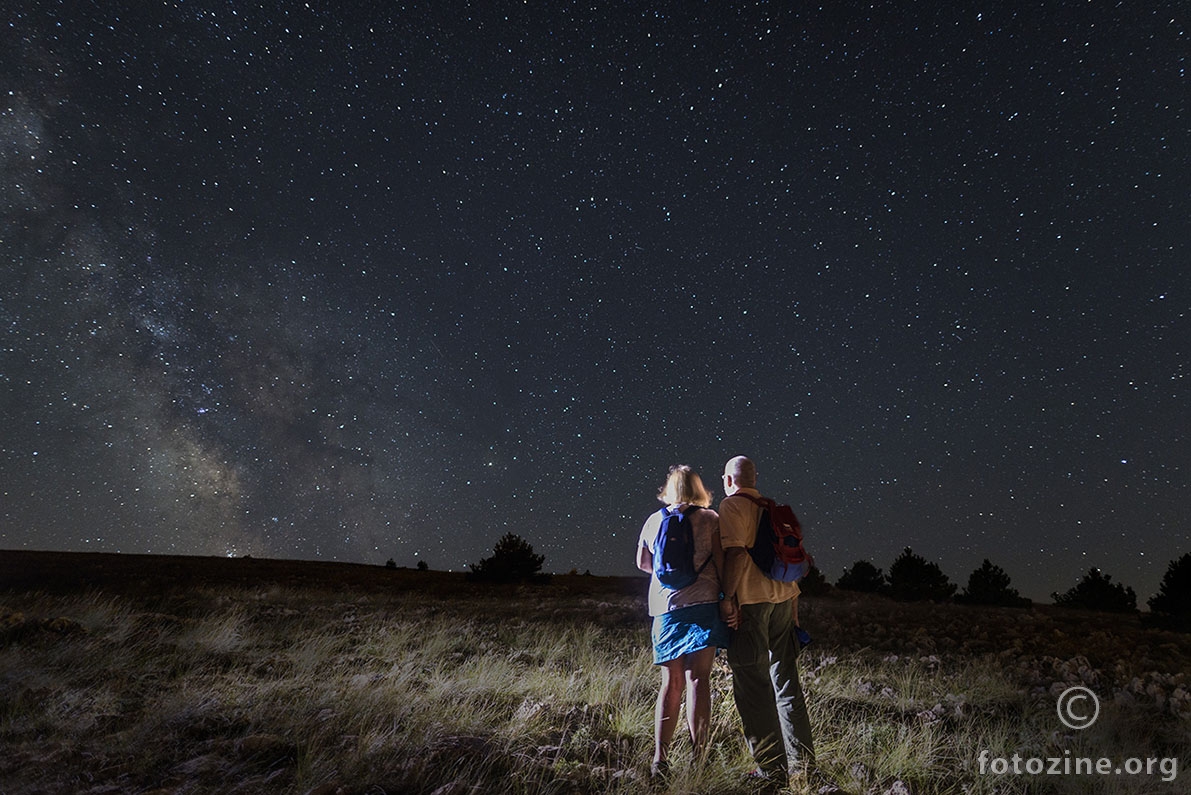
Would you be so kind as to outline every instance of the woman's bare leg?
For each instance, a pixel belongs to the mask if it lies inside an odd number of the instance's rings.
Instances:
[[[662,679],[655,710],[655,748],[654,761],[655,765],[666,761],[678,721],[683,698],[685,684],[684,673],[684,657],[663,663],[660,667]]]
[[[715,647],[708,647],[684,656],[684,665],[686,680],[686,695],[687,717],[696,759],[700,758],[705,749],[710,727],[711,701],[710,680],[711,670],[715,657]]]

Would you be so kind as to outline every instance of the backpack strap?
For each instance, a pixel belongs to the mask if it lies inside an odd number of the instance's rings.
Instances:
[[[650,552],[655,555],[657,554],[656,548],[659,541],[664,524],[669,517],[673,515],[670,511],[668,507],[664,506],[658,511],[659,518],[659,527],[657,535],[654,538],[653,544],[650,548]]]
[[[733,497],[737,496],[745,498],[751,501],[762,509],[762,513],[758,515],[756,528],[754,528],[756,533],[759,529],[761,520],[765,511],[769,511],[772,516],[776,503],[773,499],[762,497],[756,497],[752,495],[738,491],[734,494],[728,496]],[[754,547],[756,543],[756,538],[754,538]],[[747,549],[752,549],[752,546]]]
[[[681,514],[684,518],[696,511],[704,509],[700,506],[693,505],[689,505],[685,511],[672,511],[667,507],[663,506],[660,510],[660,513],[663,519],[675,515]]]
[[[772,509],[776,504],[773,499],[764,497],[755,497],[752,495],[741,492],[738,492],[730,496],[737,496],[746,498],[761,507],[767,509]]]

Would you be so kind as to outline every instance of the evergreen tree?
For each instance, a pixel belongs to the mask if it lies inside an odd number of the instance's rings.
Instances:
[[[1025,607],[1031,604],[1030,600],[1020,596],[1017,590],[1010,587],[1010,577],[1004,570],[985,559],[981,567],[970,573],[967,588],[956,600],[964,603],[971,604],[1017,607]]]
[[[1191,553],[1187,553],[1177,560],[1171,561],[1157,593],[1149,599],[1147,604],[1152,612],[1151,622],[1165,627],[1185,631],[1191,631]]]
[[[870,561],[860,560],[854,563],[852,567],[844,572],[836,583],[836,587],[845,590],[872,593],[883,592],[887,586],[886,578],[882,570],[874,566]]]
[[[1136,595],[1132,588],[1119,583],[1112,583],[1110,575],[1102,575],[1099,569],[1091,569],[1079,583],[1063,594],[1051,593],[1054,603],[1059,606],[1114,612],[1136,612]]]
[[[515,534],[508,533],[495,544],[493,556],[481,560],[479,564],[470,564],[472,579],[499,582],[510,582],[537,578],[544,562],[544,555],[536,555],[529,543]]]
[[[800,590],[802,594],[810,596],[817,596],[826,593],[831,587],[822,572],[816,567],[812,566],[807,573],[799,583]]]
[[[907,547],[891,566],[889,576],[889,593],[896,599],[903,601],[928,601],[941,602],[949,600],[955,593],[957,586],[951,582],[938,565],[927,561]]]

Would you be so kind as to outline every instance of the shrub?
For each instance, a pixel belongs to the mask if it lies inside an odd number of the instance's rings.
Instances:
[[[845,590],[873,593],[882,592],[887,588],[887,582],[883,571],[868,561],[860,560],[854,563],[851,569],[845,571],[836,583],[836,587]]]
[[[1119,583],[1112,583],[1110,575],[1102,575],[1099,569],[1091,569],[1078,584],[1063,594],[1051,593],[1052,598],[1057,606],[1114,612],[1136,612],[1136,595],[1132,588]]]
[[[538,578],[540,570],[544,562],[544,555],[536,555],[529,543],[515,534],[508,533],[495,544],[493,556],[481,560],[479,564],[469,564],[472,579],[496,582],[511,582]]]
[[[981,567],[971,573],[965,590],[957,599],[960,603],[1014,607],[1030,607],[1031,601],[1020,596],[1017,590],[1010,587],[1010,578],[1004,570],[985,559]]]
[[[417,563],[416,568],[419,571],[428,571],[429,567],[426,561],[422,560]]]
[[[1171,561],[1157,593],[1149,599],[1147,603],[1152,613],[1151,622],[1168,628],[1191,632],[1191,553],[1187,553],[1177,560]]]
[[[889,593],[896,599],[903,601],[928,601],[941,602],[949,600],[955,593],[957,586],[950,581],[937,564],[927,561],[907,547],[890,567],[889,580]]]
[[[390,558],[385,562],[385,568],[390,570],[394,570],[398,567],[394,559]]]

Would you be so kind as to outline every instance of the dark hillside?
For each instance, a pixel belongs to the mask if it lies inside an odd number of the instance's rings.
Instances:
[[[598,594],[636,595],[645,593],[645,578],[554,575],[546,585],[496,586],[469,582],[464,573],[431,571],[338,562],[239,558],[0,550],[0,591],[36,591],[62,593],[96,590],[122,594],[154,594],[169,590],[224,586],[253,587],[265,585],[318,590],[326,589],[373,593],[415,590],[440,596],[463,596],[494,593],[502,589],[540,589],[555,596],[578,596]]]

